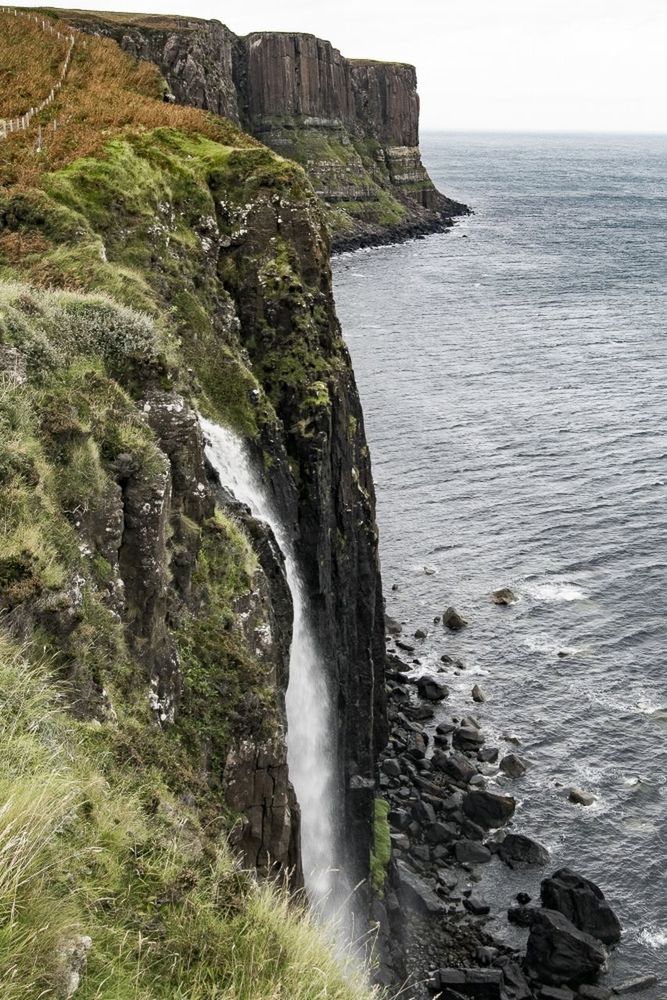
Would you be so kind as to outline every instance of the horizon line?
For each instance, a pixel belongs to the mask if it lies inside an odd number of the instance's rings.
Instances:
[[[432,126],[420,125],[420,135],[431,132],[436,133],[443,133],[505,135],[608,135],[643,136],[667,136],[667,129],[644,129],[640,130],[622,129],[568,128],[509,127],[505,128],[481,127],[470,127]]]

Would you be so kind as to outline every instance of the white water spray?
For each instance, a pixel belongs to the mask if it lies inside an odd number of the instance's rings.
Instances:
[[[287,579],[291,591],[294,613],[288,689],[286,695],[288,764],[290,775],[301,809],[302,856],[306,889],[311,904],[328,919],[339,925],[347,921],[345,914],[348,893],[345,877],[334,869],[339,853],[335,829],[335,816],[340,814],[336,800],[335,759],[332,704],[326,681],[323,661],[311,626],[304,586],[296,563],[292,542],[276,514],[261,482],[252,467],[242,441],[227,429],[200,417],[200,422],[207,440],[205,453],[225,486],[259,518],[269,524],[285,557]]]

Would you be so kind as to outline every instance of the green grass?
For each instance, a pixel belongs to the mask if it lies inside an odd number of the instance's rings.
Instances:
[[[15,876],[0,891],[0,993],[4,999],[58,996],[67,973],[63,952],[78,933],[94,942],[77,996],[84,1000],[367,1000],[371,995],[357,970],[349,980],[298,902],[238,869],[225,840],[231,824],[221,786],[225,759],[235,740],[273,736],[281,723],[275,680],[250,647],[238,620],[240,603],[252,599],[258,561],[241,526],[221,512],[200,525],[177,512],[165,530],[166,561],[181,546],[197,559],[186,600],[170,585],[167,625],[180,654],[182,698],[175,725],[162,730],[148,708],[146,668],[131,635],[132,607],[115,612],[110,598],[119,579],[114,553],[104,545],[110,515],[119,504],[118,464],[129,458],[142,482],[159,482],[167,462],[142,414],[142,398],[151,389],[176,389],[203,412],[257,442],[287,440],[294,474],[317,432],[327,429],[333,400],[349,372],[344,344],[331,315],[325,275],[327,241],[303,238],[322,227],[321,209],[300,168],[255,145],[234,147],[203,136],[162,128],[110,140],[102,152],[40,175],[33,188],[0,192],[0,351],[18,351],[17,374],[0,373],[0,608],[33,639],[25,649],[0,636],[0,748],[1,834],[16,852]]]
[[[223,838],[202,827],[196,812],[174,797],[158,772],[128,766],[113,753],[113,733],[90,723],[77,723],[62,711],[49,662],[0,633],[0,991],[4,1000],[29,1000],[62,996],[68,973],[66,950],[82,934],[93,943],[77,995],[78,1000],[338,1000],[369,1000],[373,994],[358,975],[348,979],[312,920],[277,886],[257,883],[253,875],[238,868]]]
[[[388,819],[390,807],[386,800],[377,797],[375,801],[374,814],[374,839],[370,862],[371,882],[375,890],[378,894],[383,894],[387,867],[391,857],[390,829]]]

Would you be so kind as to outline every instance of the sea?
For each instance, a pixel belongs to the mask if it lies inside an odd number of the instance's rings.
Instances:
[[[662,984],[642,996],[667,997],[667,136],[430,133],[422,136],[424,162],[438,188],[474,210],[447,232],[403,244],[342,255],[334,261],[335,299],[360,389],[376,484],[382,566],[388,613],[404,623],[404,636],[426,628],[427,639],[415,640],[418,671],[436,671],[443,653],[462,660],[464,668],[442,674],[452,691],[439,716],[476,714],[490,746],[517,753],[530,765],[522,779],[490,778],[490,789],[502,789],[519,800],[513,827],[549,848],[549,868],[512,870],[495,861],[483,869],[479,891],[492,904],[492,930],[517,944],[525,932],[510,928],[504,914],[519,890],[538,898],[540,878],[565,864],[597,882],[624,924],[623,940],[611,956],[610,977],[615,982],[655,972]],[[433,621],[450,605],[470,622],[455,635]],[[509,607],[495,606],[489,595],[500,586],[512,588],[518,600]],[[572,786],[594,794],[593,806],[574,805],[567,797]],[[476,706],[471,699],[472,685],[479,684],[488,700]]]

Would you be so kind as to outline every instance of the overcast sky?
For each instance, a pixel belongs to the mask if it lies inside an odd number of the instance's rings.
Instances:
[[[209,0],[124,0],[95,0],[79,3],[99,9],[179,13],[220,19],[237,33],[266,29],[310,32],[329,40],[347,56],[408,61],[417,65],[424,129],[667,131],[667,0],[400,0],[228,0],[223,4]]]

